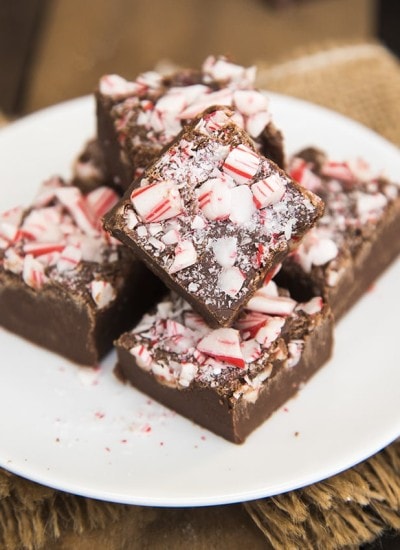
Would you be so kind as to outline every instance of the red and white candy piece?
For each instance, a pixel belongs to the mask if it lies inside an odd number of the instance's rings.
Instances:
[[[346,162],[326,161],[323,166],[322,165],[321,174],[326,177],[339,180],[350,184],[355,182],[355,177],[351,170]]]
[[[104,75],[100,80],[99,87],[100,94],[111,97],[114,99],[121,99],[128,96],[137,94],[143,91],[143,85],[133,82],[128,81],[122,77],[113,73],[108,75]]]
[[[197,349],[201,352],[218,360],[240,368],[244,368],[246,364],[240,347],[240,339],[239,332],[232,328],[221,328],[212,331],[198,342]]]
[[[266,287],[262,287],[256,291],[256,293],[251,297],[246,306],[247,309],[269,315],[273,315],[288,316],[293,312],[297,304],[297,302],[291,298],[283,296],[275,296],[271,295]]]
[[[358,158],[349,159],[347,163],[349,167],[355,178],[359,180],[364,182],[368,181],[373,180],[375,176],[368,162],[364,158],[356,157]]]
[[[234,104],[241,113],[246,116],[250,116],[260,112],[268,110],[268,101],[265,95],[255,90],[236,90],[233,95]]]
[[[139,85],[146,88],[151,88],[155,89],[159,88],[162,83],[162,75],[156,71],[147,71],[140,74],[136,80]]]
[[[251,363],[255,361],[260,358],[261,354],[261,347],[259,343],[255,339],[251,339],[246,341],[242,341],[240,345],[243,357],[246,363]]]
[[[281,200],[286,190],[286,182],[277,174],[273,174],[268,177],[256,182],[250,187],[253,194],[253,199],[255,204],[258,209],[264,208],[270,204],[274,204]]]
[[[254,177],[258,170],[260,163],[260,158],[258,154],[244,144],[240,144],[229,152],[222,167],[224,172],[229,175],[239,184],[244,184],[249,182]]]
[[[208,133],[218,131],[224,127],[229,121],[229,118],[225,112],[221,110],[218,110],[208,114],[204,117],[202,122],[199,122],[199,124],[203,124]]]
[[[285,319],[281,317],[268,317],[266,321],[260,328],[257,332],[255,336],[256,341],[260,343],[263,348],[267,348],[281,335],[282,329],[285,323]]]
[[[257,333],[260,328],[267,322],[269,318],[267,315],[257,312],[250,311],[246,311],[237,319],[235,323],[234,328],[240,330],[241,334],[244,339],[253,338]]]
[[[228,268],[223,269],[219,275],[217,285],[220,290],[229,296],[234,297],[239,293],[242,287],[245,280],[245,276],[242,272],[238,267],[233,266]]]
[[[12,272],[16,274],[21,274],[23,270],[24,264],[24,258],[17,254],[14,248],[8,248],[4,255],[4,259],[3,264],[5,269]]]
[[[39,290],[47,280],[44,270],[44,266],[36,259],[31,255],[29,254],[24,257],[23,268],[22,276],[25,283],[30,287],[36,290]]]
[[[87,194],[86,198],[89,208],[92,213],[95,220],[99,222],[102,217],[116,204],[119,198],[116,192],[110,188],[105,186],[101,186]]]
[[[84,197],[78,188],[72,186],[70,187],[63,187],[56,190],[56,196],[61,203],[70,213],[74,219],[78,227],[85,233],[92,235],[98,234],[96,228],[95,230],[96,221]]]
[[[233,83],[242,88],[249,87],[254,84],[256,67],[246,68],[228,61],[222,57],[209,56],[203,63],[202,69],[204,76],[212,80],[228,83]]]
[[[201,230],[205,228],[207,224],[205,220],[199,215],[195,215],[192,220],[191,223],[191,229],[196,230],[196,229]]]
[[[47,243],[51,242],[58,243],[62,241],[64,237],[62,225],[62,219],[59,210],[55,207],[47,207],[45,208],[35,209],[30,212],[24,220],[21,229],[21,234],[29,239]],[[75,226],[72,230],[76,230]]]
[[[31,254],[35,257],[47,254],[51,254],[54,252],[60,252],[65,249],[65,244],[61,243],[50,243],[31,241],[33,242],[25,242],[23,246],[23,252],[26,254]]]
[[[131,194],[131,201],[136,211],[145,223],[156,222],[168,219],[178,215],[182,212],[183,206],[178,188],[171,181],[163,181],[163,182],[151,184],[143,187],[136,188]]]
[[[177,87],[174,92],[170,90],[157,101],[153,114],[150,120],[150,123],[155,131],[162,131],[175,136],[181,129],[181,124],[179,114],[187,105],[186,95]]]
[[[237,257],[237,237],[221,237],[212,242],[212,248],[215,258],[219,265],[226,268],[234,265]]]
[[[210,220],[222,220],[228,218],[231,211],[231,191],[229,179],[225,177],[213,178],[208,180],[200,186],[196,193],[199,205],[205,217]]]
[[[164,329],[164,333],[167,338],[168,338],[179,335],[184,335],[186,332],[191,333],[190,329],[189,332],[186,326],[173,319],[167,318],[165,322]]]
[[[324,265],[338,256],[338,248],[336,244],[332,239],[324,237],[320,238],[316,229],[305,236],[305,239],[294,253],[294,256],[307,273],[311,270],[312,265],[319,266]]]
[[[185,108],[187,104],[187,99],[185,94],[181,88],[173,88],[175,89],[170,89],[167,93],[160,97],[156,103],[155,108],[161,115],[172,114],[172,113],[177,114],[181,112]]]
[[[147,348],[143,345],[136,345],[130,349],[130,352],[134,357],[136,361],[137,365],[145,370],[150,370],[152,365],[152,357],[150,353]]]
[[[249,187],[244,185],[240,185],[231,190],[231,211],[229,217],[232,222],[238,225],[244,224],[251,221],[253,215],[256,211],[252,193]]]
[[[133,210],[134,209],[127,209],[124,214],[124,218],[126,223],[127,228],[131,230],[133,229],[138,225],[139,221],[136,215]]]
[[[42,184],[37,193],[33,202],[33,206],[38,207],[42,207],[48,205],[54,198],[55,194],[55,190],[63,185],[61,178],[54,176]]]
[[[198,367],[194,364],[190,362],[180,362],[181,369],[178,381],[179,385],[183,387],[188,387],[194,378],[195,378],[198,371]]]
[[[358,216],[360,217],[362,221],[366,221],[370,219],[370,218],[375,219],[387,205],[388,200],[384,194],[380,193],[369,194],[361,192],[356,192],[356,208]]]
[[[9,243],[14,242],[17,236],[20,226],[22,220],[23,212],[22,207],[15,207],[5,212],[0,215],[0,237]]]
[[[313,315],[320,312],[322,310],[323,306],[323,299],[320,297],[315,297],[304,303],[299,303],[296,308],[296,311],[301,310],[299,311],[303,311],[309,315]]]
[[[169,269],[169,273],[173,274],[192,265],[196,263],[197,259],[197,254],[192,241],[188,240],[184,240],[179,242],[175,249],[175,257]]]
[[[82,252],[80,248],[76,246],[72,245],[68,245],[63,250],[57,263],[57,269],[60,273],[74,269],[78,266],[78,265],[82,258]]]
[[[164,339],[163,346],[167,351],[181,355],[182,354],[187,355],[191,349],[193,351],[194,341],[190,334],[189,335],[190,331],[186,331],[188,332],[184,334],[178,334]]]
[[[299,157],[295,157],[291,162],[289,173],[292,178],[299,183],[308,190],[313,191],[317,191],[321,187],[322,183],[321,178],[314,173],[311,169],[308,163],[303,159]]]
[[[251,137],[256,138],[261,134],[271,119],[270,113],[266,111],[261,111],[248,117],[245,122],[245,130],[249,133]]]
[[[174,87],[170,87],[169,93],[173,94],[178,92],[184,95],[187,106],[193,103],[206,94],[212,92],[211,88],[203,84],[193,84],[193,85]]]
[[[166,245],[172,245],[178,243],[181,237],[179,231],[176,229],[171,229],[165,233],[161,238],[162,242]]]
[[[205,94],[199,98],[186,108],[180,113],[180,119],[185,120],[191,119],[195,117],[201,113],[208,108],[216,105],[223,106],[231,106],[233,97],[232,91],[226,88],[224,88],[215,92]]]
[[[84,261],[101,263],[103,259],[103,254],[104,244],[101,239],[93,237],[86,235],[80,235],[80,238],[76,240],[76,245],[81,249],[82,259]]]
[[[205,321],[201,315],[196,312],[192,310],[187,310],[189,311],[184,312],[184,321],[186,326],[197,333],[201,336],[207,333],[211,330],[209,326]]]
[[[100,280],[94,280],[89,283],[89,289],[92,297],[98,309],[102,309],[115,299],[116,295],[115,291],[112,285],[108,281]]]

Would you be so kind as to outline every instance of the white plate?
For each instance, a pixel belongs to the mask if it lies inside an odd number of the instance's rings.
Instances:
[[[315,482],[350,467],[384,447],[400,434],[400,348],[398,344],[398,306],[400,302],[400,264],[399,260],[337,328],[335,356],[298,395],[252,435],[243,446],[235,446],[161,407],[130,387],[121,385],[112,374],[114,355],[110,355],[98,372],[77,367],[62,358],[38,348],[0,329],[0,464],[6,469],[43,484],[74,493],[122,503],[168,506],[193,506],[236,502],[280,493]],[[70,163],[88,137],[94,133],[94,110],[91,98],[83,98],[42,111],[0,131],[0,211],[21,201],[27,205],[41,180],[54,173],[68,173]],[[277,124],[285,133],[288,150],[293,151],[305,145],[318,144],[340,159],[360,154],[393,177],[400,175],[400,155],[395,147],[363,127],[330,111],[286,97],[272,95],[272,106]]]

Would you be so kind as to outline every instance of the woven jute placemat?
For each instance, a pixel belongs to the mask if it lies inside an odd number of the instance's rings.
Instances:
[[[24,549],[35,550],[87,550],[176,549],[209,550],[214,548],[253,549],[269,548],[289,550],[329,550],[358,548],[360,544],[371,541],[388,529],[400,530],[400,441],[396,441],[368,460],[343,473],[305,488],[274,497],[234,505],[205,508],[169,509],[113,504],[67,494],[30,482],[0,469],[0,548],[10,550]],[[383,47],[377,44],[317,45],[308,51],[298,52],[278,65],[268,66],[259,63],[259,87],[299,97],[331,108],[368,126],[395,143],[400,144],[400,70],[396,59]]]

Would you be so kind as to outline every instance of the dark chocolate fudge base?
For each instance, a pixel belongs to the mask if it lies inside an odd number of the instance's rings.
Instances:
[[[98,309],[80,294],[72,292],[60,284],[51,281],[38,292],[24,284],[18,276],[0,269],[0,325],[16,334],[82,365],[95,366],[105,354],[111,350],[114,339],[122,332],[128,329],[136,322],[151,303],[155,303],[165,290],[163,286],[142,263],[129,257],[120,268],[118,276],[120,280],[117,297],[106,308]]]
[[[295,367],[289,368],[275,363],[276,374],[267,379],[261,389],[257,399],[254,403],[243,400],[236,401],[228,396],[219,393],[217,389],[200,387],[196,386],[178,390],[159,383],[152,374],[145,371],[137,366],[133,357],[127,349],[117,342],[118,363],[116,369],[119,376],[159,402],[216,434],[234,443],[243,443],[249,434],[267,419],[290,398],[294,396],[305,382],[330,358],[333,344],[333,320],[331,315],[327,314],[311,333],[307,334],[304,339],[305,343],[301,359]]]

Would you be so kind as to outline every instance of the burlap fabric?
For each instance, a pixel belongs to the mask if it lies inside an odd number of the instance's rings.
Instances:
[[[319,549],[358,548],[360,544],[373,540],[386,529],[400,530],[400,440],[365,462],[337,476],[303,489],[275,497],[236,505],[190,509],[162,509],[106,503],[67,494],[43,487],[0,470],[0,549],[88,550],[175,549],[209,550],[215,548]],[[318,45],[312,51],[296,53],[291,59],[270,67],[259,64],[259,87],[307,99],[334,109],[370,127],[395,143],[400,144],[400,71],[397,61],[381,46],[374,44]]]

